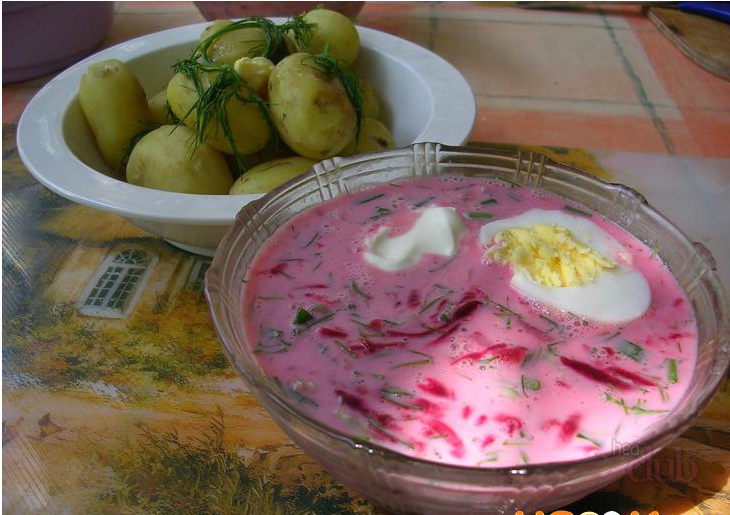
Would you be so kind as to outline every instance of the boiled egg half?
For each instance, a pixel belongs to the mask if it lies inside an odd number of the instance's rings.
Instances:
[[[630,255],[620,243],[587,218],[572,215],[560,210],[531,209],[519,215],[485,224],[480,231],[480,242],[487,247],[486,256],[488,261],[510,264],[513,271],[511,286],[527,298],[600,323],[625,323],[642,316],[650,304],[651,296],[649,285],[641,273],[631,268]]]

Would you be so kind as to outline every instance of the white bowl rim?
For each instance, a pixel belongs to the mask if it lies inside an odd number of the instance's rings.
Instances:
[[[149,34],[121,43],[99,52],[77,63],[53,79],[35,95],[22,114],[17,128],[17,147],[21,159],[36,179],[52,191],[77,203],[130,218],[158,222],[203,225],[231,224],[242,206],[264,195],[196,195],[155,190],[132,185],[105,175],[84,164],[66,145],[63,135],[63,121],[68,105],[76,97],[81,77],[93,62],[114,58],[126,62],[158,49],[195,41],[209,23],[204,22]],[[416,76],[438,79],[423,83],[431,98],[433,109],[431,119],[415,142],[437,141],[445,144],[460,145],[465,143],[474,124],[476,109],[474,96],[465,78],[448,62],[427,49],[395,36],[369,28],[357,26],[362,46],[383,52],[413,70]],[[284,18],[271,18],[278,23]]]

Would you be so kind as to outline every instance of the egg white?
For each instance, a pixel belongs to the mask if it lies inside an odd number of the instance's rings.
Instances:
[[[648,308],[651,301],[651,293],[648,283],[642,274],[630,267],[629,253],[619,242],[588,219],[571,215],[559,210],[531,209],[517,216],[494,221],[484,225],[480,231],[480,242],[488,247],[493,244],[495,235],[502,230],[539,224],[556,225],[568,229],[577,240],[619,264],[614,269],[603,271],[595,281],[578,286],[562,287],[547,287],[530,279],[524,272],[515,269],[510,285],[527,298],[560,309],[596,322],[617,324],[625,323],[640,317]]]

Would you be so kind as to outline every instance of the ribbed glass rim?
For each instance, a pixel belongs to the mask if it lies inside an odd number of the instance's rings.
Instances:
[[[569,467],[590,468],[600,464],[604,470],[621,465],[623,461],[635,460],[636,456],[628,456],[619,449],[572,461],[529,464],[517,467],[480,467],[441,463],[405,455],[374,443],[361,441],[347,434],[319,422],[301,409],[282,392],[274,390],[261,369],[244,366],[237,357],[235,346],[231,345],[233,336],[232,326],[237,321],[221,306],[222,296],[228,295],[222,280],[225,271],[240,264],[240,256],[232,255],[244,236],[243,227],[253,219],[262,220],[266,209],[274,200],[315,183],[319,186],[323,201],[348,192],[341,182],[363,165],[393,162],[401,166],[410,159],[413,166],[425,170],[421,175],[440,175],[440,166],[450,164],[461,168],[464,175],[482,175],[479,171],[488,162],[494,174],[523,186],[537,186],[544,178],[558,182],[569,180],[577,190],[601,190],[623,200],[636,216],[650,217],[686,245],[700,261],[702,269],[697,281],[705,286],[711,295],[717,324],[716,338],[718,347],[709,379],[700,388],[700,395],[681,411],[674,411],[631,444],[641,449],[640,456],[645,457],[659,450],[686,428],[708,402],[719,387],[730,362],[730,316],[726,299],[715,268],[714,258],[702,244],[694,242],[649,204],[643,195],[623,184],[608,182],[574,167],[559,163],[538,152],[484,147],[457,147],[431,143],[418,143],[398,150],[323,161],[308,172],[275,189],[262,198],[244,207],[222,240],[206,276],[205,291],[213,321],[229,361],[246,380],[261,402],[269,401],[317,431],[349,445],[353,450],[378,455],[387,461],[410,464],[422,471],[446,471],[457,476],[448,476],[449,482],[468,478],[482,481],[489,476],[525,477],[563,472]],[[605,216],[591,206],[585,206],[591,210]],[[248,342],[236,342],[246,346]]]

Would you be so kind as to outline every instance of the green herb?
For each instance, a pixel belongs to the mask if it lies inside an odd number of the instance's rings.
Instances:
[[[301,16],[297,16],[278,26],[267,18],[253,17],[234,22],[209,35],[198,44],[187,57],[175,63],[172,70],[183,75],[190,81],[197,96],[196,102],[177,122],[178,127],[191,115],[194,121],[196,137],[194,150],[209,138],[211,130],[217,131],[219,127],[232,152],[239,172],[245,171],[246,163],[235,142],[228,118],[227,107],[228,102],[235,99],[241,102],[254,104],[267,124],[271,137],[270,145],[273,151],[278,147],[278,133],[268,112],[268,103],[259,97],[235,71],[231,66],[218,64],[211,60],[208,50],[215,40],[226,33],[247,28],[258,28],[264,32],[265,38],[263,43],[252,48],[247,57],[263,56],[271,59],[275,62],[287,54],[286,43],[287,34],[292,34],[295,40],[303,42],[311,40],[314,25],[306,23]]]
[[[550,318],[541,314],[540,317],[542,319],[549,323],[552,327],[552,328],[557,330],[560,332],[562,332],[564,328],[558,323]]]
[[[467,217],[474,219],[490,219],[494,216],[490,213],[482,212],[467,212]]]
[[[401,396],[412,397],[415,395],[410,392],[396,388],[390,387],[385,387],[380,390],[383,394],[391,395],[401,397]]]
[[[396,441],[404,445],[410,449],[414,449],[414,445],[402,439],[390,432],[381,424],[376,419],[372,417],[368,417],[367,420],[369,424],[379,432],[382,433]]]
[[[528,456],[524,450],[520,450],[520,455],[522,460],[525,465],[527,465],[529,464],[529,460]]]
[[[430,359],[421,359],[423,360],[418,360],[403,362],[391,367],[391,370],[400,369],[400,368],[420,366],[429,364],[433,361]]]
[[[676,384],[678,381],[677,360],[673,359],[667,359],[667,378],[669,383]]]
[[[650,253],[650,258],[652,258],[658,254],[658,242],[659,241],[655,242]]]
[[[612,396],[606,392],[604,394],[604,399],[615,404],[620,405],[626,414],[631,413],[639,415],[648,414],[659,414],[664,413],[668,410],[664,410],[648,409],[643,407],[643,401],[638,401],[634,406],[628,406],[623,399],[619,399]]]
[[[405,392],[401,390],[384,388],[379,391],[381,391],[381,398],[386,401],[401,407],[408,408],[406,409],[422,410],[423,406],[406,402],[401,401],[396,399],[403,396],[412,397],[412,394]]]
[[[303,325],[310,321],[314,319],[313,315],[305,309],[301,307],[299,307],[296,313],[294,320],[294,325]]]
[[[376,215],[371,216],[369,220],[377,220],[386,216],[390,215],[393,211],[390,209],[379,206],[376,206]]]
[[[523,433],[521,435],[522,439],[518,440],[512,440],[508,439],[503,441],[503,445],[508,446],[516,446],[531,445],[534,438],[533,436],[525,437]]]
[[[516,389],[513,388],[509,386],[503,386],[502,389],[507,396],[508,397],[513,400],[517,400],[519,398],[519,394]]]
[[[270,301],[283,300],[283,297],[279,296],[269,296],[257,295],[257,298],[264,301]]]
[[[602,448],[602,443],[593,438],[589,437],[582,433],[577,433],[576,437],[584,440],[588,441],[594,445],[599,448]]]
[[[478,361],[479,364],[482,365],[487,365],[499,359],[498,355],[493,357],[487,358],[479,360]]]
[[[644,349],[640,346],[628,340],[624,340],[622,343],[617,346],[617,351],[626,356],[632,360],[638,362],[643,362],[645,354]]]
[[[429,274],[434,272],[442,269],[448,266],[458,255],[459,251],[457,250],[450,258],[440,265],[428,270]]]
[[[571,213],[584,217],[588,218],[592,218],[593,215],[584,211],[578,209],[568,205],[565,205],[563,209]]]
[[[359,141],[363,117],[362,108],[362,92],[360,86],[360,81],[351,65],[332,56],[329,51],[329,44],[326,44],[323,52],[315,55],[311,56],[315,63],[329,73],[338,78],[344,88],[347,95],[356,113],[356,142]]]
[[[328,313],[318,318],[314,318],[312,314],[300,307],[295,317],[294,324],[298,326],[294,331],[295,333],[300,334],[314,326],[329,320],[335,316],[335,313]],[[300,323],[297,323],[297,320],[304,320]],[[299,313],[301,309],[303,313]]]
[[[334,340],[334,342],[342,351],[346,353],[352,358],[356,359],[359,357],[341,341],[339,340]]]
[[[429,196],[424,199],[413,205],[413,208],[419,208],[425,205],[435,198],[435,196]]]
[[[503,311],[522,319],[522,315],[514,311],[505,305],[504,305],[492,300],[488,297],[486,297],[485,300],[487,303],[491,303],[493,304]]]
[[[604,393],[604,398],[605,400],[613,403],[621,407],[627,415],[629,411],[628,407],[623,399],[616,398],[607,392]]]
[[[481,466],[482,464],[494,462],[498,461],[498,453],[493,451],[494,452],[487,453],[485,458],[479,461],[476,465],[477,466]]]
[[[364,199],[360,200],[356,202],[356,205],[361,205],[383,197],[386,193],[379,193],[374,195],[373,195]]]
[[[667,389],[664,385],[658,384],[657,387],[658,389],[663,402],[667,402],[669,401],[669,397],[667,393]]]
[[[497,200],[493,198],[490,198],[480,202],[481,205],[488,205],[497,203]]]
[[[525,377],[524,374],[521,378],[522,394],[527,397],[526,390],[539,391],[541,387],[541,382],[537,379]]]
[[[443,322],[449,322],[450,320],[450,318],[448,314],[444,312],[440,316],[440,320]]]
[[[418,314],[420,315],[441,300],[447,297],[454,292],[450,288],[447,292],[442,295],[437,297],[430,301],[419,309]]]
[[[361,289],[357,283],[354,279],[351,283],[351,286],[355,294],[356,294],[363,297],[364,298],[369,301],[372,297]]]
[[[309,247],[319,236],[320,234],[317,230],[311,238],[302,248],[306,248]]]
[[[557,351],[555,350],[555,346],[559,345],[559,342],[555,342],[557,343],[552,343],[547,345],[546,347],[549,353],[554,356],[558,357],[559,355]]]
[[[383,332],[378,330],[370,325],[351,318],[350,320],[355,324],[364,328],[370,331],[373,331],[372,335],[380,337],[385,336]]]
[[[132,136],[127,144],[122,151],[122,155],[116,169],[116,173],[122,173],[134,148],[141,139],[149,133],[161,126],[159,124],[147,122],[139,122],[145,125],[141,130]]]
[[[606,338],[607,341],[612,339],[620,335],[622,333],[619,331],[617,331]]]
[[[644,408],[640,402],[637,402],[637,404],[629,408],[631,412],[637,414],[659,414],[667,412],[669,410],[662,410],[650,409]]]

